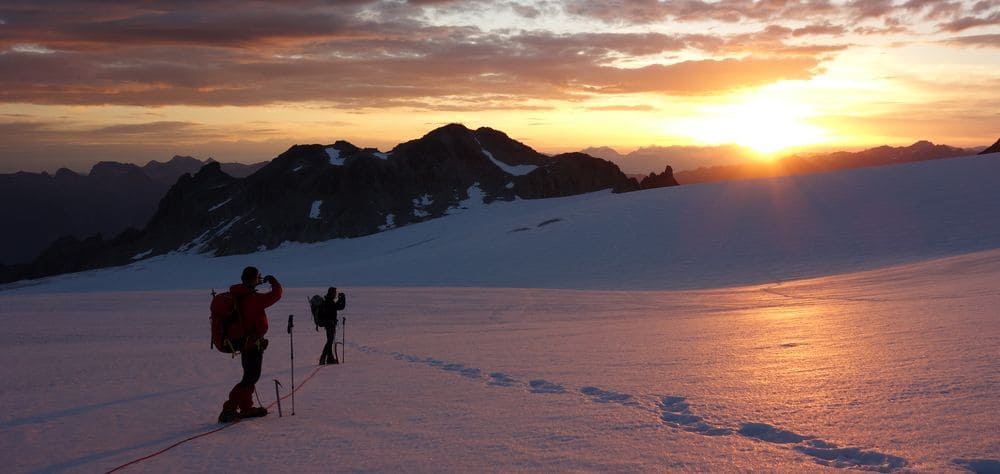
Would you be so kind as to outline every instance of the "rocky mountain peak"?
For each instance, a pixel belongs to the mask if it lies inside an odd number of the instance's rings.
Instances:
[[[248,253],[277,247],[285,242],[310,242],[367,235],[461,211],[467,206],[500,201],[565,196],[607,189],[621,192],[639,189],[639,183],[625,176],[614,163],[581,153],[546,156],[513,139],[501,131],[485,127],[474,131],[460,124],[449,124],[393,148],[388,154],[372,148],[363,149],[343,140],[330,145],[296,144],[251,175],[239,179],[226,173],[218,161],[209,162],[193,173],[183,174],[165,195],[145,228],[109,241],[85,246],[90,254],[73,260],[77,269],[131,262],[134,256],[153,256],[176,251],[226,255]],[[191,163],[181,157],[175,163]]]
[[[447,141],[448,140],[459,139],[471,136],[473,132],[468,128],[462,124],[458,123],[451,123],[432,130],[423,136],[422,139],[434,139]]]
[[[175,155],[169,160],[165,162],[161,162],[156,160],[150,160],[143,168],[147,170],[150,169],[164,167],[175,167],[200,166],[206,163],[202,161],[190,156]]]
[[[54,177],[58,179],[66,179],[77,178],[81,176],[79,174],[67,168],[63,167],[58,169],[55,174]],[[42,173],[43,175],[48,176],[47,173]]]
[[[141,168],[149,177],[159,182],[169,185],[173,184],[182,174],[195,172],[207,163],[192,157],[176,155],[166,162],[160,162],[153,159]]]
[[[675,186],[679,185],[673,175],[673,169],[669,164],[661,174],[651,173],[639,182],[640,189],[647,189],[663,187]]]
[[[136,165],[128,163],[111,162],[107,161],[103,161],[93,165],[90,171],[89,176],[93,178],[104,179],[113,179],[120,178],[127,175],[144,175],[142,169]]]

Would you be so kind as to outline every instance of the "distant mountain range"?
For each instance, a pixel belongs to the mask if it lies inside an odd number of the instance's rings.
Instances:
[[[560,197],[606,189],[618,192],[677,185],[669,167],[638,180],[626,176],[614,163],[581,153],[546,156],[490,127],[471,130],[456,123],[433,130],[420,139],[402,143],[386,153],[340,141],[330,145],[296,145],[247,177],[239,178],[225,172],[220,163],[207,163],[194,174],[183,174],[162,198],[143,230],[129,229],[108,240],[100,234],[84,238],[69,235],[56,240],[31,264],[0,266],[0,282],[121,264],[174,251],[230,255],[274,248],[287,241],[312,242],[365,235],[442,216],[462,207],[502,200]],[[140,169],[118,164],[116,176],[137,175]]]
[[[627,154],[622,154],[609,147],[599,147],[585,148],[583,153],[613,161],[627,174],[643,174],[662,169],[669,164],[679,177],[686,173],[686,179],[677,178],[683,185],[706,181],[701,176],[710,174],[716,176],[712,181],[724,179],[741,179],[754,176],[761,171],[749,169],[761,167],[762,162],[751,149],[735,145],[714,146],[675,146],[663,147],[655,146],[640,148]],[[809,168],[803,163],[810,160],[834,162],[839,161],[839,165],[828,164],[831,170],[861,166],[873,166],[926,159],[932,159],[976,154],[982,148],[958,148],[932,144],[926,141],[920,141],[908,147],[895,147],[883,146],[859,152],[840,152],[820,154],[794,155],[777,160],[786,163],[801,162],[790,166],[790,172],[796,167]],[[691,175],[689,171],[711,169],[711,173],[703,171]],[[731,166],[729,173],[732,178],[721,178],[727,174],[726,168]]]
[[[9,264],[29,262],[57,238],[67,235],[81,237],[97,234],[114,235],[129,227],[140,227],[152,216],[160,199],[182,174],[195,172],[211,160],[202,161],[188,156],[176,156],[166,162],[151,161],[143,166],[113,162],[101,162],[94,165],[88,174],[79,174],[65,168],[59,170],[54,174],[21,172],[10,174],[0,174],[0,219],[7,231],[0,234],[0,262]],[[264,163],[253,165],[226,163],[221,167],[234,176],[246,176],[262,167]]]
[[[677,172],[707,166],[713,166],[735,164],[749,161],[753,155],[752,151],[747,148],[735,145],[722,145],[718,146],[653,146],[640,148],[625,155],[608,146],[586,148],[581,152],[597,157],[613,161],[627,174],[634,175],[644,175],[652,171],[662,170],[666,166],[670,166]]]
[[[142,167],[109,162],[97,163],[87,176],[63,169],[54,175],[25,173],[0,176],[0,218],[15,231],[2,234],[6,265],[0,264],[0,283],[126,263],[174,251],[232,255],[274,248],[287,241],[310,242],[362,236],[442,216],[466,206],[502,200],[560,197],[606,189],[620,192],[704,182],[799,174],[970,155],[975,151],[921,141],[907,147],[878,147],[863,151],[790,157],[770,163],[755,162],[674,172],[667,164],[661,172],[629,178],[616,163],[581,152],[546,156],[492,128],[471,129],[452,123],[385,152],[340,141],[330,145],[295,145],[272,161],[253,165],[224,164],[178,156],[166,163],[151,162]],[[604,155],[614,150],[587,149]],[[1000,141],[983,152],[1000,148]]]
[[[810,155],[795,155],[770,162],[755,161],[732,165],[705,167],[676,173],[676,178],[680,184],[693,184],[710,182],[794,175],[864,167],[880,166],[973,155],[981,149],[958,148],[945,145],[937,145],[927,141],[920,141],[906,147],[881,146],[858,152],[839,152]]]

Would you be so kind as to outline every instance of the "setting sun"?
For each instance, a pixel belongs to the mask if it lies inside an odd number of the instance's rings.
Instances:
[[[828,140],[827,130],[809,123],[809,119],[817,115],[807,104],[795,102],[787,98],[765,92],[758,93],[738,98],[732,102],[705,106],[699,109],[699,115],[681,123],[678,127],[679,131],[704,144],[715,145],[732,143],[750,148],[766,157],[791,148],[818,145]]]
[[[269,161],[295,144],[347,142],[384,151],[447,123],[494,128],[546,154],[609,149],[622,156],[637,153],[651,158],[619,162],[636,173],[718,166],[751,156],[771,161],[792,154],[906,145],[925,140],[957,147],[984,147],[994,141],[998,123],[994,110],[999,49],[996,42],[1000,2],[969,0],[938,2],[894,0],[863,2],[840,0],[654,2],[533,1],[503,2],[405,1],[297,2],[295,9],[282,2],[152,2],[111,2],[107,12],[79,0],[0,6],[0,144],[0,173],[69,169],[84,173],[100,160],[139,163],[180,155],[245,163]]]

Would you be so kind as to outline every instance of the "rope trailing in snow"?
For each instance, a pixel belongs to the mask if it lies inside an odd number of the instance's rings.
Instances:
[[[126,467],[137,464],[157,456],[176,447],[199,438],[205,437],[236,425],[240,420],[235,422],[226,424],[220,427],[198,434],[177,442],[167,447],[148,455],[136,459],[116,467],[106,472],[108,474],[118,471]],[[288,394],[274,401],[265,408],[269,410],[281,400],[288,398],[293,394],[304,386],[325,366],[321,365],[316,367],[311,374],[307,377],[292,391]]]

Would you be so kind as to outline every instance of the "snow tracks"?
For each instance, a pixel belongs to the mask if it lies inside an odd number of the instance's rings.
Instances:
[[[726,436],[737,436],[762,442],[785,446],[810,458],[817,463],[829,467],[884,472],[901,471],[909,463],[902,457],[856,447],[842,447],[815,437],[792,432],[764,423],[744,423],[735,427],[712,424],[706,417],[692,409],[686,397],[675,395],[656,396],[651,402],[648,396],[641,397],[594,386],[573,388],[560,383],[539,378],[520,379],[502,372],[490,372],[460,363],[396,352],[388,352],[369,346],[355,346],[361,352],[378,355],[386,355],[403,362],[424,365],[469,379],[483,382],[486,386],[522,389],[525,393],[558,396],[574,395],[584,397],[595,403],[616,405],[645,411],[656,417],[666,427],[709,437]],[[968,469],[989,460],[954,460],[955,465]]]

